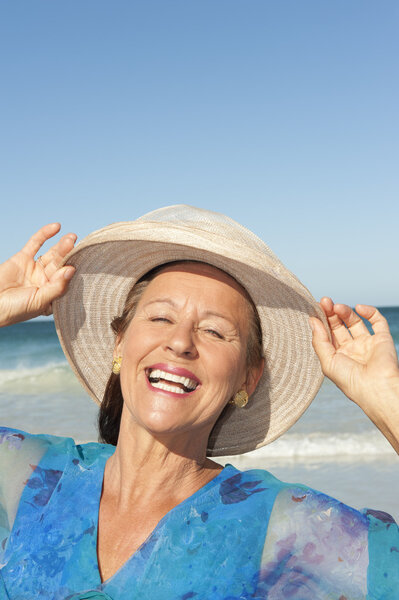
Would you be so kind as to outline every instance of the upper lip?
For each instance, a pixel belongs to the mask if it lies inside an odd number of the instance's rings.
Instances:
[[[201,384],[201,382],[196,375],[184,368],[166,364],[162,363],[158,363],[147,367],[147,371],[158,369],[169,373],[188,378],[195,381],[197,384]]]

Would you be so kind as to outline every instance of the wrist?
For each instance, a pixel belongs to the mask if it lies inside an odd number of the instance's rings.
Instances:
[[[367,415],[374,423],[391,444],[399,455],[399,374],[398,376],[385,380],[383,385],[378,386],[378,388],[370,391],[374,399],[370,407],[370,411],[365,411]]]
[[[389,378],[386,378],[375,388],[374,393],[375,397],[384,403],[388,399],[391,403],[396,401],[399,406],[399,370],[398,374]]]

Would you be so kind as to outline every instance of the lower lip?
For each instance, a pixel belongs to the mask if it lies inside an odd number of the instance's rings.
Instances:
[[[146,380],[148,388],[152,391],[178,399],[185,398],[192,395],[197,390],[199,386],[194,390],[192,392],[188,392],[178,393],[165,390],[153,386],[149,380],[147,376],[146,375]]]

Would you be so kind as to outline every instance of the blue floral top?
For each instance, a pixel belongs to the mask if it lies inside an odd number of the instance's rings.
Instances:
[[[76,445],[72,439],[43,435],[32,435],[0,427],[0,600],[41,600],[261,600],[345,600],[376,599],[393,600],[399,598],[399,530],[392,518],[385,513],[368,510],[359,512],[321,493],[301,485],[282,483],[265,470],[241,472],[229,464],[211,481],[173,509],[161,520],[146,541],[110,579],[101,582],[97,558],[97,522],[105,463],[114,451],[114,446],[95,443]]]

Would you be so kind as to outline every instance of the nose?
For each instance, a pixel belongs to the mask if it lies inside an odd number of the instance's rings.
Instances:
[[[197,355],[197,349],[195,344],[193,327],[188,321],[186,322],[182,322],[176,323],[169,329],[167,337],[165,341],[165,349],[173,352],[177,356],[182,356],[188,358],[195,358]]]

